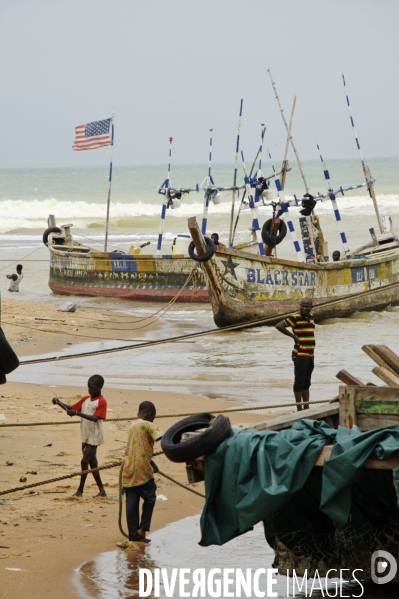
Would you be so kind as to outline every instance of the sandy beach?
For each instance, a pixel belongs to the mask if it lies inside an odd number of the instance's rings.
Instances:
[[[92,477],[88,478],[83,499],[72,497],[78,485],[78,477],[6,495],[0,496],[0,564],[1,576],[0,597],[22,599],[28,594],[33,599],[55,596],[59,599],[75,598],[79,596],[72,580],[74,569],[97,554],[115,548],[115,543],[124,539],[118,528],[118,482],[119,468],[112,468],[101,473],[108,498],[93,498],[97,488]],[[71,421],[64,411],[50,403],[55,391],[64,403],[72,403],[87,393],[84,387],[46,385],[45,380],[28,383],[8,383],[0,388],[0,413],[6,417],[5,422],[62,422],[58,425],[0,428],[0,491],[80,471],[80,433],[78,424],[62,424]],[[75,314],[57,312],[56,306],[2,299],[2,325],[8,339],[21,359],[26,356],[59,351],[69,342],[74,345],[98,337],[102,339],[139,339],[133,317],[109,310],[78,310]],[[227,406],[225,402],[193,395],[166,392],[109,388],[105,385],[104,394],[108,402],[108,417],[134,417],[139,403],[144,400],[154,401],[158,414],[176,414],[189,411],[209,411]],[[156,475],[158,493],[167,497],[167,501],[158,501],[154,512],[153,531],[167,524],[200,512],[203,505],[202,498]],[[99,464],[120,460],[123,455],[129,421],[105,424],[106,445],[99,447]],[[162,456],[155,458],[160,469],[183,483],[187,482],[184,464],[173,464]],[[231,423],[265,420],[265,414],[239,413],[231,415]],[[163,432],[179,418],[162,418],[155,422]],[[193,487],[203,493],[203,482]],[[26,477],[26,483],[20,483],[21,477]],[[235,405],[229,402],[228,409]],[[160,450],[157,442],[155,451]],[[156,323],[151,327],[162,326]]]

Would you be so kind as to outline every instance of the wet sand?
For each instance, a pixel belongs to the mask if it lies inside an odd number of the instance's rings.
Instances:
[[[11,494],[0,496],[0,568],[1,574],[0,597],[41,599],[46,596],[68,599],[79,596],[72,582],[74,570],[82,563],[105,551],[114,550],[116,542],[124,539],[118,528],[118,467],[101,473],[108,497],[94,499],[97,489],[92,477],[88,478],[83,499],[72,497],[78,485],[79,477]],[[73,314],[56,312],[56,307],[33,303],[2,300],[2,320],[5,333],[19,356],[46,353],[64,348],[67,337],[73,345],[97,336],[115,340],[115,326],[118,326],[118,338],[132,338],[134,325],[127,327],[125,320],[134,321],[133,317],[106,310],[82,310]],[[33,427],[0,428],[0,491],[71,473],[80,469],[80,435],[78,423]],[[0,388],[0,414],[4,414],[7,422],[69,422],[69,417],[59,408],[51,405],[54,391],[64,403],[72,403],[87,392],[84,387],[46,385],[42,380],[29,383],[8,383]],[[108,402],[108,417],[133,417],[137,412],[138,404],[144,400],[154,401],[159,414],[222,409],[227,403],[194,395],[141,390],[118,389],[104,387],[104,395]],[[157,475],[158,494],[166,495],[167,501],[157,501],[153,521],[153,531],[182,518],[199,513],[203,505],[203,499]],[[104,428],[107,443],[98,450],[99,464],[122,459],[129,421],[114,423],[106,422]],[[187,482],[184,464],[174,464],[162,456],[155,459],[160,469],[183,483]],[[238,413],[230,415],[233,423],[265,420],[265,414]],[[156,421],[159,428],[164,431],[179,418],[167,418]],[[203,482],[193,487],[203,493]],[[12,326],[14,320],[26,327]],[[27,483],[18,482],[21,477],[27,477]],[[36,321],[35,317],[49,320]]]

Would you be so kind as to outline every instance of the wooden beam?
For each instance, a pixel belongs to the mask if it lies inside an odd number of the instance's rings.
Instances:
[[[399,388],[399,377],[394,375],[391,371],[384,367],[374,367],[372,370],[373,373],[390,387]]]
[[[355,387],[339,386],[339,424],[346,428],[351,428],[357,424],[356,410],[355,405],[356,389],[362,388],[367,389],[366,387]]]
[[[390,387],[380,386],[362,386],[360,387],[351,387],[354,391],[354,396],[355,400],[399,400],[399,389]]]
[[[399,467],[399,457],[395,457],[387,460],[366,460],[363,468],[370,469],[391,469]],[[316,461],[315,466],[323,466],[326,459],[330,459],[333,445],[326,445],[322,450],[319,456]]]
[[[336,378],[337,378],[345,384],[349,386],[363,386],[363,384],[359,379],[352,375],[347,371],[345,370],[341,370],[336,374]]]
[[[383,367],[388,368],[393,374],[397,374],[396,373],[390,366],[388,366],[384,359],[382,359],[380,355],[375,350],[376,346],[374,345],[369,344],[363,346],[362,349],[370,358],[380,366]]]
[[[388,368],[394,371],[399,376],[399,357],[391,350],[385,345],[375,345],[374,348],[375,353],[384,361]]]
[[[255,424],[252,423],[239,428],[259,430],[273,430],[277,431],[289,428],[296,422],[302,419],[317,420],[337,415],[339,411],[339,406],[335,403],[331,403],[323,406],[299,411],[293,413],[282,415],[274,419],[269,419]]]

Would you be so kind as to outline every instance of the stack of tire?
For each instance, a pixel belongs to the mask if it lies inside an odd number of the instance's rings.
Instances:
[[[1,328],[0,329],[0,385],[6,383],[6,375],[10,373],[16,369],[19,365],[19,360],[17,356],[8,342]]]

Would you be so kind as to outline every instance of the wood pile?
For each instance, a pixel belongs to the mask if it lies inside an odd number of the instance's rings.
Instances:
[[[369,344],[362,347],[362,349],[377,365],[372,369],[372,373],[374,374],[387,385],[392,388],[399,388],[399,356],[396,354],[385,345],[373,345]],[[374,383],[364,383],[346,370],[342,370],[335,376],[341,381],[348,386],[375,386]]]

